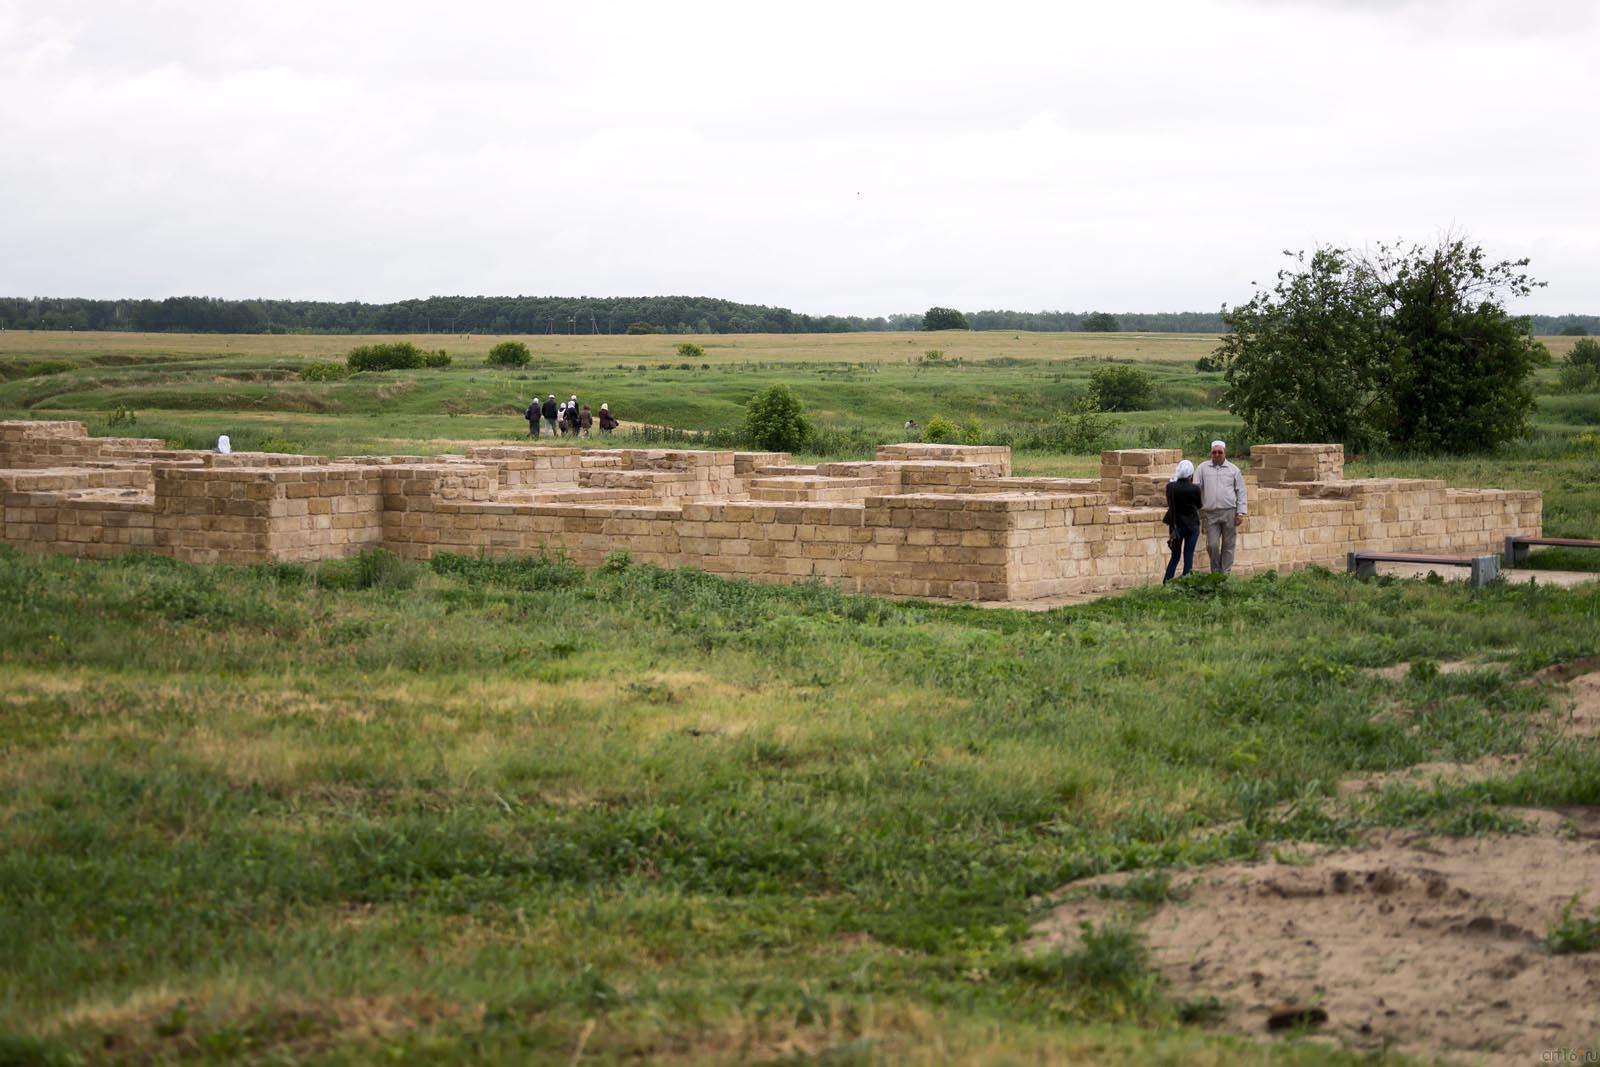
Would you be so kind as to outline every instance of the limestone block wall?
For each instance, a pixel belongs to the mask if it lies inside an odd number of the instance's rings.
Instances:
[[[786,454],[484,446],[461,456],[317,457],[168,451],[143,440],[86,438],[81,423],[0,423],[3,540],[37,550],[105,557],[139,547],[198,562],[329,559],[380,544],[411,560],[441,552],[562,553],[586,565],[623,550],[636,560],[764,581],[826,580],[850,591],[974,600],[1019,600],[1123,588],[1158,581],[1166,560],[1163,488],[1179,455],[1168,449],[1117,450],[1103,454],[1100,479],[1015,478],[1005,449],[922,445],[885,446],[873,461],[796,466]],[[1449,488],[1434,479],[1342,479],[1342,453],[1334,446],[1259,446],[1249,519],[1239,535],[1237,572],[1319,565],[1339,567],[1352,549],[1470,553],[1495,551],[1508,533],[1538,534],[1542,505],[1537,492]]]
[[[1126,506],[1165,506],[1165,486],[1178,462],[1183,458],[1180,449],[1128,449],[1103,451],[1101,455],[1101,489],[1112,496],[1112,502]]]
[[[1342,445],[1316,444],[1270,444],[1252,446],[1250,453],[1250,472],[1262,486],[1276,486],[1286,483],[1335,481],[1343,478],[1344,454]]]

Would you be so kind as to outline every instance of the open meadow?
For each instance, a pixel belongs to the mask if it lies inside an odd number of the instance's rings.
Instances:
[[[144,554],[98,563],[0,549],[0,1065],[114,1062],[431,1063],[1359,1063],[1376,1057],[1534,1063],[1546,1049],[1596,1047],[1600,1022],[1600,586],[1353,579],[1319,570],[1225,581],[1207,576],[1041,613],[846,596],[825,585],[762,586],[616,560],[587,571],[564,560],[446,555],[408,564],[380,552],[328,563],[203,568]],[[1166,335],[960,333],[701,337],[530,337],[531,365],[508,371],[482,363],[495,338],[414,338],[453,357],[450,366],[307,382],[299,372],[371,338],[0,333],[0,418],[85,419],[92,433],[163,437],[175,445],[329,453],[425,452],[525,437],[520,412],[533,392],[607,403],[634,429],[610,444],[732,445],[746,398],[771,382],[789,383],[819,423],[822,454],[859,457],[940,415],[968,440],[1013,445],[1018,474],[1096,474],[1099,458],[1062,429],[1095,369],[1125,361],[1152,376],[1150,407],[1108,416],[1105,445],[1202,448],[1219,433],[1248,448],[1217,402],[1221,376],[1194,369],[1215,339]],[[1533,438],[1488,456],[1353,459],[1347,474],[1443,477],[1452,485],[1542,489],[1547,534],[1600,537],[1600,394],[1558,394],[1544,369]],[[1541,549],[1543,565],[1600,571],[1600,553]],[[1312,982],[1309,958],[1364,961]]]

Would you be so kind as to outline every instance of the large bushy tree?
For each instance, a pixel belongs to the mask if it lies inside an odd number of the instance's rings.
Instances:
[[[791,392],[787,385],[779,383],[770,386],[753,396],[747,403],[742,426],[742,434],[753,447],[771,451],[792,451],[800,447],[812,433],[812,426],[805,413],[802,401]]]
[[[969,329],[969,324],[963,313],[956,309],[935,306],[928,309],[924,314],[921,327],[924,330],[948,330],[955,329],[964,330]]]
[[[1506,312],[1505,300],[1527,294],[1536,284],[1524,271],[1527,260],[1488,262],[1481,248],[1451,237],[1432,247],[1381,246],[1375,254],[1357,255],[1336,247],[1291,254],[1297,266],[1278,272],[1275,287],[1222,314],[1231,331],[1217,351],[1226,372],[1225,404],[1243,420],[1250,435],[1261,440],[1342,442],[1359,448],[1382,444],[1431,453],[1479,450],[1525,435],[1533,401],[1528,379],[1544,352],[1531,335],[1528,321]]]

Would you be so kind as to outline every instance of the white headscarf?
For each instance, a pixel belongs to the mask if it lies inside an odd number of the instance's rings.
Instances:
[[[1174,480],[1180,480],[1192,477],[1194,473],[1194,464],[1185,458],[1178,463],[1174,473]]]

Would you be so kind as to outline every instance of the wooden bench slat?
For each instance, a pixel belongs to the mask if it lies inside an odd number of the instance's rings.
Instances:
[[[1511,540],[1518,544],[1525,545],[1600,548],[1600,540],[1574,539],[1576,538],[1514,537]]]
[[[1464,557],[1393,553],[1356,552],[1351,554],[1358,560],[1380,562],[1426,563],[1430,564],[1472,566],[1474,557]]]

